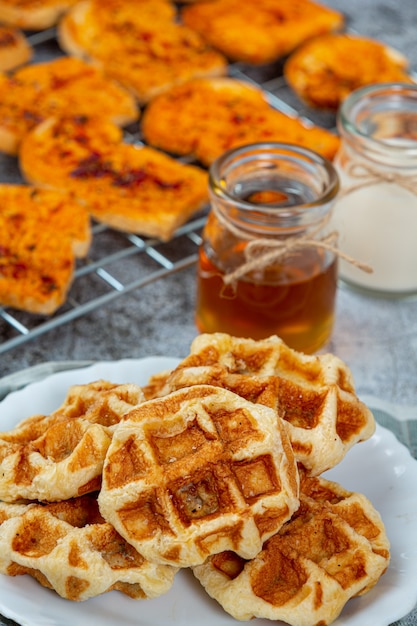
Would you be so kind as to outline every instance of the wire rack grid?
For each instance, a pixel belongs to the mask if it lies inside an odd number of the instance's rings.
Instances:
[[[53,329],[66,324],[99,308],[126,294],[188,268],[196,263],[202,232],[208,207],[177,231],[169,244],[117,231],[99,224],[93,224],[93,243],[87,258],[77,262],[74,279],[65,304],[52,316],[46,316],[30,314],[7,307],[0,307],[0,355],[5,353]],[[286,84],[282,71],[282,62],[256,68],[242,64],[231,64],[228,69],[229,76],[248,81],[261,87],[266,94],[272,106],[285,113],[300,116],[308,123],[318,123],[322,126],[330,129],[334,128],[335,119],[332,113],[321,113],[305,110]],[[28,39],[34,49],[33,62],[47,61],[62,55],[56,39],[56,30],[52,28],[45,31],[28,35]],[[23,183],[16,158],[0,154],[0,183]],[[140,125],[125,130],[125,140],[132,143],[141,143]]]

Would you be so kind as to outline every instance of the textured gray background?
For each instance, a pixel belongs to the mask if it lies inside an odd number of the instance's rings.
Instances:
[[[193,318],[195,291],[194,268],[187,270],[127,295],[99,310],[71,323],[63,329],[55,330],[1,356],[0,376],[49,360],[100,359],[113,359],[160,354],[179,356],[186,354],[190,343],[196,333]],[[328,347],[348,362],[354,372],[359,392],[375,394],[392,401],[417,404],[417,302],[384,301],[340,290],[337,307],[337,319],[332,340]],[[413,0],[386,0],[379,2],[372,0],[333,0],[325,3],[346,13],[349,27],[362,34],[378,38],[408,54],[413,67],[417,69],[417,2]]]
[[[193,318],[195,293],[194,269],[192,268],[125,296],[105,307],[71,323],[63,329],[54,330],[1,357],[0,376],[48,361],[83,360],[103,360],[156,355],[184,356],[188,351],[189,345],[196,334]],[[417,406],[417,300],[398,301],[385,300],[363,295],[341,288],[338,295],[336,323],[332,339],[327,348],[345,360],[352,369],[359,394],[369,394],[392,402]],[[343,11],[348,17],[348,26],[361,34],[377,38],[397,48],[407,54],[413,68],[417,70],[417,0],[333,0],[323,3]],[[401,621],[402,626],[417,625],[417,612]]]

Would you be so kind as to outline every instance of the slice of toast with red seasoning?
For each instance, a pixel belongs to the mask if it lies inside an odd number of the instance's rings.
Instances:
[[[69,57],[61,57],[50,61],[28,65],[16,71],[10,76],[0,73],[0,151],[16,155],[22,137],[38,123],[54,114],[87,115],[93,111],[105,119],[109,119],[119,126],[123,126],[135,122],[140,114],[135,98],[125,89],[109,78],[98,68],[80,59]]]
[[[219,52],[215,50],[195,31],[176,21],[172,3],[165,0],[141,1],[133,3],[129,0],[106,0],[106,4],[100,0],[80,0],[61,20],[58,29],[58,40],[62,49],[68,54],[89,60],[93,60],[111,77],[132,91],[140,103],[147,103],[156,95],[164,91],[172,85],[177,84],[196,76],[214,76],[227,74],[227,63],[225,57]]]
[[[44,30],[56,24],[59,19],[77,0],[0,0],[0,21],[6,24],[18,27],[27,30]]]
[[[72,281],[76,257],[86,256],[91,240],[90,220],[86,209],[70,193],[58,191],[42,189],[21,185],[0,185],[0,304],[39,314],[52,314],[64,301]]]
[[[334,157],[339,145],[339,138],[327,129],[312,124],[308,125],[299,117],[287,115],[271,106],[264,91],[248,82],[227,77],[195,79],[174,87],[153,99],[144,112],[141,125],[144,138],[151,145],[174,154],[193,156],[206,166],[227,150],[250,143],[275,141],[294,144],[311,149],[330,159]]]
[[[376,83],[405,82],[409,83],[413,82],[408,70],[409,64],[407,57],[400,52],[382,42],[364,37],[343,33],[322,35],[309,40],[290,55],[284,66],[284,75],[289,85],[304,103],[310,106],[336,111],[345,98],[356,89]]]
[[[0,71],[10,71],[32,59],[33,53],[33,48],[21,30],[13,27],[0,24]]]
[[[106,120],[78,116],[46,120],[26,136],[22,143],[19,158],[21,170],[28,183],[70,190],[83,201],[94,218],[116,229],[158,238],[165,241],[172,237],[175,230],[208,202],[208,189],[207,172],[199,167],[184,164],[156,150],[140,145],[127,144],[117,140],[117,128]]]
[[[197,2],[183,8],[181,14],[184,24],[195,30],[211,45],[231,60],[243,62],[255,65],[269,63],[285,56],[303,42],[316,35],[340,29],[344,23],[344,17],[342,13],[312,0],[259,0],[242,2],[242,0],[212,0],[208,2]]]

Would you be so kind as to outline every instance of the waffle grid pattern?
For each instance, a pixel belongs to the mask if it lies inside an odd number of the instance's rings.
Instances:
[[[288,444],[285,432],[275,427],[275,414],[270,408],[253,405],[229,392],[202,385],[189,390],[181,390],[168,397],[151,401],[132,410],[115,432],[103,469],[103,483],[99,497],[100,510],[126,540],[150,561],[185,567],[203,562],[208,555],[231,548],[245,558],[253,558],[267,538],[289,518],[298,505],[298,490],[294,458]]]

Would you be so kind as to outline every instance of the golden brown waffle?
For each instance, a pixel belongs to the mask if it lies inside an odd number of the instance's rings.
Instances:
[[[347,96],[355,89],[376,83],[401,82],[413,82],[408,72],[408,60],[403,54],[380,42],[367,38],[345,34],[327,34],[308,41],[290,55],[284,66],[284,75],[289,84],[301,99],[310,106],[336,110]]]
[[[266,538],[276,532],[298,507],[298,473],[285,428],[277,428],[274,411],[261,405],[255,405],[226,390],[207,386],[196,386],[191,389],[181,390],[161,399],[146,402],[131,411],[116,430],[106,458],[99,501],[101,513],[127,541],[149,560],[183,567],[203,562],[209,555],[231,548],[246,559],[257,554]]]
[[[133,598],[150,598],[159,596],[171,587],[175,573],[174,568],[149,563],[108,524],[103,519],[98,510],[96,494],[90,494],[75,499],[53,504],[32,504],[24,505],[0,503],[0,572],[12,576],[28,574],[37,580],[41,585],[54,590],[64,598],[75,601],[81,601],[112,590],[117,590]]]
[[[10,503],[21,499],[48,501],[58,501],[82,495],[100,488],[103,463],[114,428],[127,412],[144,400],[141,388],[132,384],[116,385],[102,381],[71,387],[62,406],[48,416],[36,415],[25,419],[11,431],[0,433],[0,499]]]
[[[343,26],[344,18],[341,13],[309,0],[245,0],[210,0],[212,1],[197,3],[182,10],[183,22],[198,32],[215,48],[221,51],[231,60],[257,64],[269,63],[287,54],[303,42],[315,35],[339,29]]]
[[[225,552],[211,557],[203,564],[194,568],[194,573],[208,593],[221,604],[226,611],[238,620],[247,620],[257,617],[283,621],[294,626],[328,625],[335,620],[349,599],[367,592],[375,585],[389,564],[389,542],[380,516],[365,496],[347,491],[337,485],[320,478],[309,479],[301,483],[300,508],[278,533],[269,539],[257,557],[246,563],[233,552]]]
[[[172,374],[172,370],[163,370],[165,371],[154,373],[156,374],[151,375],[146,384],[142,386],[142,390],[147,401],[159,397],[164,394],[168,377]]]
[[[271,107],[264,92],[245,81],[222,77],[215,78],[197,78],[172,87],[164,93],[154,98],[148,105],[142,118],[142,132],[147,142],[155,147],[180,155],[192,155],[205,165],[209,165],[225,151],[250,143],[278,141],[295,144],[313,150],[330,159],[334,157],[339,145],[339,138],[333,133],[316,125],[306,125],[299,117],[287,115]]]
[[[356,396],[351,372],[345,363],[332,354],[309,356],[289,348],[277,336],[258,341],[233,337],[223,333],[201,334],[192,343],[190,353],[168,377],[165,387],[160,391],[161,395],[177,389],[200,384],[208,384],[228,389],[253,402],[261,403],[274,409],[278,417],[286,422],[289,435],[296,459],[312,474],[317,475],[337,464],[355,443],[370,438],[375,428],[375,421],[371,412]]]
[[[73,385],[69,388],[63,403],[55,413],[70,418],[81,417],[92,423],[97,423],[113,429],[131,409],[141,403],[144,399],[142,388],[133,383],[127,383],[119,384],[100,379],[87,384]]]
[[[347,490],[337,482],[328,480],[322,477],[311,477],[301,470],[300,475],[300,489],[304,498],[308,498],[319,504],[327,503],[335,513],[346,521],[359,535],[363,536],[370,542],[373,552],[385,558],[388,566],[390,555],[390,544],[379,513],[374,508],[365,495]],[[364,587],[360,594],[367,592],[376,583],[372,579],[368,586]]]

